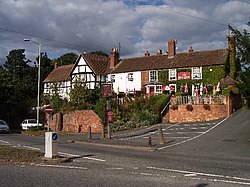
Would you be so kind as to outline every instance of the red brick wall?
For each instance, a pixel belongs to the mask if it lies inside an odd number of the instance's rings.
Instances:
[[[101,133],[102,131],[102,121],[99,117],[94,111],[90,110],[76,110],[78,111],[74,111],[64,114],[63,115],[63,121],[61,129],[66,132],[73,132],[84,133],[88,132],[88,126],[90,126],[93,133]],[[59,114],[56,114],[52,117],[54,118],[50,120],[50,128],[56,131],[58,131],[60,128],[58,122],[60,121],[59,118]]]
[[[209,121],[227,117],[227,105],[210,105],[210,110],[205,110],[203,107],[203,105],[192,105],[193,107],[193,111],[189,111],[186,109],[186,105],[178,105],[178,110],[169,109],[169,120],[171,123],[184,122],[196,122]]]

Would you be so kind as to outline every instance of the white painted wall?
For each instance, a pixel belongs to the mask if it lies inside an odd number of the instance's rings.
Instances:
[[[115,82],[113,82],[113,88],[116,93],[119,87],[119,92],[123,92],[126,93],[126,91],[131,92],[133,92],[135,88],[136,91],[141,91],[141,72],[137,71],[138,72],[129,72],[123,73],[109,74],[107,78],[108,81],[111,81],[111,75],[115,75]],[[128,79],[128,75],[129,73],[133,73],[133,81],[129,81]]]

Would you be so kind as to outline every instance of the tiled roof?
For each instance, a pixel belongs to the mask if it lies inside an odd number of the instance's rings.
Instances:
[[[43,82],[52,82],[67,81],[71,80],[70,73],[74,65],[75,64],[71,64],[67,65],[59,66],[52,71],[46,78]]]
[[[228,53],[227,54],[227,49],[219,49],[221,50],[203,51],[196,51],[192,52],[180,53],[176,54],[173,58],[168,58],[168,56],[167,55],[155,56],[148,56],[132,58],[121,60],[119,63],[111,73],[133,72],[135,71],[154,70],[167,69],[176,68],[199,67],[215,65],[222,65],[225,63]]]
[[[81,54],[81,55],[85,60],[89,66],[96,75],[105,75],[107,68],[109,64],[109,59],[108,57],[94,54]]]

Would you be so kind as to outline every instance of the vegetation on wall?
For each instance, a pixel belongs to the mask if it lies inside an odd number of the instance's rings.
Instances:
[[[190,78],[190,79],[183,80],[169,81],[168,72],[168,70],[165,70],[159,71],[158,75],[159,83],[160,81],[163,85],[176,84],[176,87],[177,91],[176,95],[190,95],[191,93],[191,86],[194,84],[200,84],[201,82],[208,87],[208,94],[212,94],[213,85],[214,86],[216,86],[221,79],[226,76],[226,71],[225,66],[221,66],[223,65],[219,66],[212,66],[202,67],[202,79],[199,79],[195,80]],[[176,73],[181,72],[190,72],[191,74],[191,68],[178,68]],[[184,84],[187,84],[189,89],[188,88],[189,92],[187,93],[182,92],[182,88],[186,85]]]

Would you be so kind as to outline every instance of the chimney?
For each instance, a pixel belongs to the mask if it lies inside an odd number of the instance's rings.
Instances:
[[[175,55],[176,51],[175,40],[174,39],[170,39],[168,42],[168,58],[173,58]]]
[[[194,51],[191,45],[188,50],[189,54],[190,53]]]
[[[160,49],[158,49],[157,54],[157,56],[161,56],[162,54],[162,50]]]
[[[55,70],[58,66],[58,63],[55,62],[54,64],[54,68]]]
[[[110,56],[110,60],[109,58],[110,62],[110,69],[112,69],[118,64],[119,60],[119,53],[117,48],[112,48],[112,50]]]
[[[150,57],[150,55],[149,51],[147,51],[143,54],[148,57],[149,55]]]

